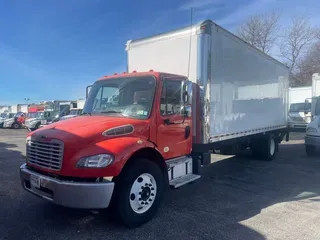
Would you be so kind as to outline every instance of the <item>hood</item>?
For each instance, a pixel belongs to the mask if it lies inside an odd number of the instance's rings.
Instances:
[[[26,120],[26,124],[28,121],[28,123],[33,121],[36,120],[40,120],[37,118],[29,118],[27,119]]]
[[[303,117],[301,118],[306,117],[312,116],[311,115],[311,113],[306,114],[303,112],[289,112],[289,114],[287,115],[294,117]]]
[[[7,122],[14,121],[14,118],[8,118],[10,119],[5,119],[4,122]]]
[[[130,124],[134,127],[134,135],[142,135],[148,137],[149,126],[149,122],[146,120],[140,120],[125,118],[114,117],[104,116],[80,116],[78,117],[70,118],[63,121],[56,122],[45,126],[35,131],[30,134],[31,136],[36,137],[42,135],[51,138],[59,139],[65,142],[71,142],[69,144],[74,146],[74,143],[77,143],[77,147],[80,147],[81,143],[97,142],[107,138],[101,134],[106,130],[117,127]]]

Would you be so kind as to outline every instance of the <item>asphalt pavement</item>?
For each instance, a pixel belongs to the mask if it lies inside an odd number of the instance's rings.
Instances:
[[[176,190],[170,190],[167,194],[156,217],[151,221],[136,229],[128,229],[113,223],[105,211],[93,212],[66,208],[53,205],[24,191],[20,185],[19,172],[19,166],[24,163],[26,130],[0,129],[0,239],[18,239],[31,240],[41,239],[50,240],[75,239],[79,240],[100,239],[140,239],[216,239],[220,240],[227,239],[257,239],[320,239],[320,172],[320,155],[310,158],[306,156],[304,149],[303,133],[292,134],[290,142],[281,144],[276,159],[271,162],[264,162],[253,159],[247,151],[240,156],[229,156],[213,155],[214,163],[205,168],[201,179]]]

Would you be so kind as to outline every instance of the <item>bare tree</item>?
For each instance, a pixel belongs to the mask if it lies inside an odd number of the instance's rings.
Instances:
[[[277,12],[273,12],[271,13],[254,15],[250,17],[246,22],[237,29],[237,35],[244,40],[250,44],[256,47],[265,53],[269,53],[273,47],[277,38],[277,30],[279,29],[278,25],[280,14]]]
[[[293,84],[297,86],[310,85],[311,83],[312,78],[312,74],[315,73],[320,72],[320,39],[319,41],[313,44],[307,52],[307,54],[301,59],[297,62],[296,66],[296,70],[294,74],[296,80]]]
[[[280,51],[281,55],[289,65],[290,73],[295,69],[298,58],[302,56],[315,38],[315,32],[312,28],[307,18],[303,17],[292,17],[292,25],[284,31],[284,33],[281,37]]]

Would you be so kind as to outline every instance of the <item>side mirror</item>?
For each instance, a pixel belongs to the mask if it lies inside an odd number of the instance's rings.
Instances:
[[[182,80],[181,93],[181,98],[183,102],[184,105],[189,103],[190,104],[191,104],[192,98],[192,88],[193,86],[191,81],[187,80],[183,81]]]
[[[88,98],[88,96],[92,87],[92,85],[90,85],[86,87],[86,98]]]
[[[180,113],[181,116],[184,117],[188,117],[190,118],[191,116],[191,111],[192,113],[191,108],[191,106],[189,105],[185,105],[187,106],[181,106]]]

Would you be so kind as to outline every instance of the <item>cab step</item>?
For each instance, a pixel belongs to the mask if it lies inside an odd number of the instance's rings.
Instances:
[[[169,185],[175,188],[177,188],[181,186],[196,180],[200,178],[200,175],[194,174],[193,167],[193,160],[191,156],[184,156],[172,159],[171,159],[166,162],[168,170],[168,173]]]
[[[194,174],[193,174],[190,174],[183,176],[179,178],[174,179],[169,182],[169,185],[175,188],[177,188],[186,184],[194,181],[200,178],[202,176]]]

